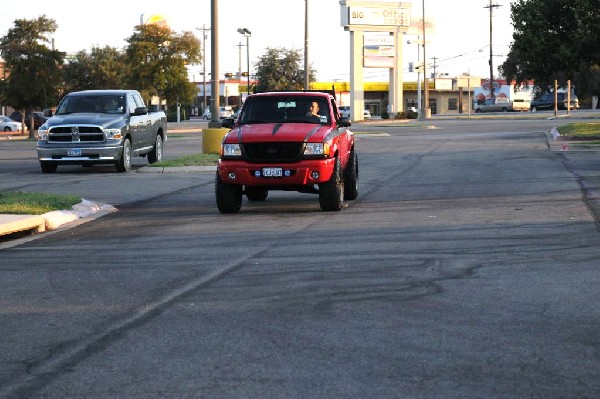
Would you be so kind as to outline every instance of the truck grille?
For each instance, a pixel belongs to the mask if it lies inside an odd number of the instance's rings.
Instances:
[[[301,157],[303,149],[303,143],[274,142],[276,143],[252,143],[242,144],[242,149],[245,159],[250,162],[293,162],[298,161]]]
[[[104,137],[103,129],[98,126],[57,126],[49,129],[48,142],[84,142],[88,143],[95,142],[104,142],[105,138]]]

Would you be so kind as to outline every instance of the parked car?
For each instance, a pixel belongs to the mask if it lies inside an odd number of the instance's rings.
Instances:
[[[351,116],[351,111],[350,106],[340,106],[338,110],[341,117],[346,118],[350,118]],[[369,110],[365,109],[363,115],[363,119],[366,120],[370,120],[371,118],[371,114]]]
[[[534,112],[538,110],[554,110],[554,93],[546,93],[541,95],[537,100],[531,101],[530,109]],[[567,93],[559,92],[557,95],[557,108],[563,110],[567,110]],[[570,109],[580,109],[579,101],[576,95],[572,93],[570,96]]]
[[[231,106],[223,106],[225,107],[220,107],[220,119],[231,118],[233,117],[233,111]],[[210,108],[207,108],[204,113],[203,115],[203,119],[206,120],[210,120],[212,115],[211,112]]]
[[[0,131],[7,132],[23,132],[22,130],[22,126],[21,122],[17,122],[13,120],[6,116],[1,115],[0,118]],[[24,128],[24,132],[25,132],[29,131],[28,130],[26,126]]]
[[[34,122],[34,130],[38,130],[40,126],[44,124],[47,119],[43,114],[43,112],[35,111],[33,112]],[[22,122],[22,113],[19,111],[14,111],[9,116],[11,120],[18,122]],[[25,124],[27,128],[31,130],[31,114],[25,114]]]

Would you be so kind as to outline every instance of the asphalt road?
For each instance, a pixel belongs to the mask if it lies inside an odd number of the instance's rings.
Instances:
[[[594,151],[551,152],[546,133],[556,121],[538,120],[463,121],[459,119],[399,126],[359,125],[360,196],[339,213],[321,213],[316,195],[272,192],[265,203],[244,203],[239,215],[220,215],[215,208],[213,173],[155,175],[143,173],[121,175],[105,169],[60,169],[56,175],[40,175],[36,164],[19,156],[19,143],[10,152],[18,160],[1,160],[13,173],[0,172],[0,189],[39,189],[73,193],[118,206],[119,212],[80,226],[0,251],[0,398],[442,398],[589,398],[600,395],[599,232],[594,210],[600,163]],[[173,150],[197,139],[192,136],[170,141]]]

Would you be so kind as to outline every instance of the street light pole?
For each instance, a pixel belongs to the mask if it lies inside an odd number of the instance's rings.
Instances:
[[[218,48],[218,0],[211,0],[211,120],[209,123],[209,128],[221,128],[220,117],[220,101],[219,97],[220,93],[219,80],[219,65],[218,61],[219,57]]]
[[[203,73],[202,71],[203,79],[203,114],[206,110],[207,106],[206,83],[206,48],[207,34],[206,32],[212,30],[206,27],[204,23],[202,28],[196,28],[197,30],[201,30],[203,39],[202,42],[202,59]]]
[[[247,59],[247,94],[250,95],[250,68],[249,47],[249,38],[251,35],[251,31],[246,28],[238,28],[237,31],[245,37],[246,37]]]
[[[427,74],[427,69],[426,46],[426,33],[425,10],[425,0],[422,0],[422,10],[423,18],[422,25],[423,47],[423,63],[424,85],[424,94],[423,99],[422,118],[424,119],[428,119],[432,116],[430,115],[429,102],[429,82]]]
[[[308,24],[308,0],[305,0],[305,34],[304,57],[304,90],[310,90],[309,75],[309,60],[308,51],[309,47]]]

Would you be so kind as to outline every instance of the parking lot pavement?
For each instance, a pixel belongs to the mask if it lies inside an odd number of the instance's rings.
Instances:
[[[557,136],[555,131],[546,132],[549,150],[561,155],[564,165],[569,169],[581,186],[587,204],[597,221],[600,220],[600,161],[598,157],[600,146],[596,145],[588,145],[584,142],[567,141]],[[11,234],[24,232],[39,233],[60,228],[66,228],[92,220],[105,214],[117,210],[110,204],[96,204],[98,209],[94,209],[82,216],[71,210],[66,210],[48,215],[8,215],[0,214],[0,238],[5,242],[0,244],[1,249]],[[150,174],[167,174],[171,175],[182,174],[194,174],[200,172],[210,173],[215,170],[215,166],[199,167],[185,167],[165,168],[149,167],[139,168],[135,173]],[[187,121],[169,124],[169,130],[170,134],[185,133],[200,133],[208,123],[199,119],[195,119]],[[12,135],[12,139],[26,139],[28,135]],[[10,135],[4,134],[0,139],[9,139]]]

